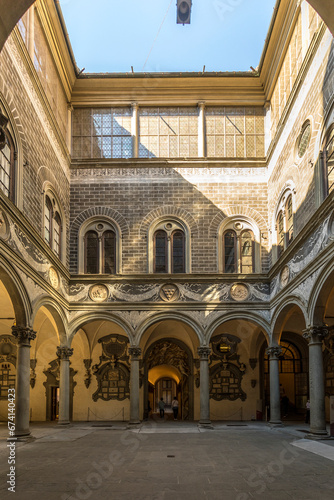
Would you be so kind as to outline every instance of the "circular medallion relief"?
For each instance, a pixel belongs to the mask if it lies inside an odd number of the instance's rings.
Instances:
[[[105,285],[99,284],[98,285],[94,285],[90,288],[89,293],[90,298],[95,302],[104,302],[108,297],[108,289]]]
[[[243,301],[248,299],[249,295],[249,291],[247,286],[243,284],[236,284],[232,285],[230,292],[232,298],[237,301]]]
[[[159,293],[160,297],[163,301],[169,302],[173,302],[179,298],[180,294],[179,290],[177,286],[173,284],[166,284],[161,287],[161,288]]]
[[[234,224],[234,228],[239,231],[243,228],[243,224],[241,222],[237,222]]]
[[[49,279],[51,284],[53,288],[57,289],[59,286],[59,277],[58,273],[54,267],[51,267],[49,270]]]
[[[285,266],[282,270],[281,272],[280,281],[282,287],[283,287],[288,283],[290,275],[290,271],[288,266]]]

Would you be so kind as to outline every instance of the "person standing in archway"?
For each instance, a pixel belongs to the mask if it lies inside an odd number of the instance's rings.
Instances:
[[[172,402],[172,408],[174,415],[174,420],[177,420],[178,413],[179,403],[176,397],[177,396],[175,396]]]
[[[164,412],[165,404],[162,397],[161,398],[158,404],[158,405],[160,412],[160,417],[163,418],[164,418]]]

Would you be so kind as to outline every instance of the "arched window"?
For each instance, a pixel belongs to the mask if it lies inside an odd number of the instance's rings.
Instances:
[[[15,150],[13,141],[9,133],[1,129],[0,142],[5,145],[0,150],[0,187],[4,194],[13,201],[15,196],[14,182],[15,178],[15,170],[14,166],[15,162]]]
[[[79,272],[83,272],[89,274],[116,274],[117,270],[118,239],[117,235],[118,231],[110,221],[100,220],[90,220],[82,227],[79,234],[79,238],[83,240],[83,244],[79,241]]]
[[[168,240],[166,231],[158,230],[154,236],[154,273],[164,273],[168,272],[168,251],[167,240]]]
[[[325,165],[326,187],[327,195],[331,193],[334,189],[334,127],[333,127],[326,141],[325,150]]]
[[[292,195],[290,195],[287,200],[286,205],[287,226],[287,246],[292,242],[293,238],[293,216],[292,199]]]
[[[172,273],[185,273],[185,240],[183,231],[177,230],[172,233]]]
[[[85,272],[91,274],[98,274],[99,268],[99,245],[98,236],[97,232],[93,231],[88,231],[85,236]]]
[[[281,197],[278,206],[276,213],[277,213],[276,220],[277,249],[277,259],[281,256],[284,250],[290,245],[293,240],[294,236],[294,224],[293,201],[293,195],[290,189],[287,189]]]
[[[44,237],[45,241],[57,256],[58,258],[62,258],[62,218],[61,218],[59,205],[53,192],[47,187],[44,197]]]
[[[281,255],[284,250],[284,222],[283,211],[280,211],[277,218],[277,235],[278,235],[277,239],[277,243],[278,257]]]
[[[240,273],[247,274],[259,272],[260,264],[259,239],[260,235],[259,231],[251,221],[245,218],[237,217],[227,218],[222,225],[219,232],[220,236],[219,250],[219,254],[222,255],[222,264],[219,265],[220,272],[229,273]],[[256,229],[256,240],[253,234]],[[221,244],[222,253],[220,249]]]
[[[186,254],[187,254],[185,231],[181,224],[175,221],[165,221],[156,225],[153,234],[153,265],[151,269],[154,273],[183,273],[187,272],[186,268],[187,264]]]
[[[237,240],[235,231],[226,231],[224,234],[224,272],[229,273],[233,273],[237,272],[237,253],[236,242]]]
[[[245,274],[249,274],[253,272],[254,268],[254,236],[251,230],[246,230],[241,233],[240,244],[240,249],[241,269],[241,273]]]
[[[52,204],[50,198],[47,196],[45,196],[44,218],[44,235],[46,243],[51,246],[52,236]]]
[[[116,236],[114,231],[108,230],[103,233],[102,238],[102,265],[104,274],[115,274],[115,265],[116,243]]]

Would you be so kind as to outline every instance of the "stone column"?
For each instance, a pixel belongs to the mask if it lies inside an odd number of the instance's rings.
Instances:
[[[15,436],[19,437],[30,436],[29,423],[30,399],[30,341],[36,339],[36,333],[32,329],[27,327],[13,326],[12,331],[13,336],[17,339],[17,356],[16,377],[15,398],[16,402],[15,415]]]
[[[198,126],[198,156],[200,157],[204,157],[206,156],[205,137],[205,102],[201,100],[198,104],[199,109]]]
[[[281,420],[280,401],[280,394],[279,371],[279,357],[282,352],[281,346],[272,346],[267,349],[267,353],[269,357],[270,384],[270,424],[275,425],[283,425]]]
[[[138,347],[129,347],[129,353],[131,357],[130,385],[130,424],[140,424],[139,411],[139,360],[141,353],[141,349]]]
[[[57,355],[60,361],[60,365],[59,398],[59,416],[58,425],[68,425],[70,422],[69,416],[70,417],[69,407],[70,399],[70,369],[69,358],[73,353],[73,349],[66,346],[57,346]]]
[[[139,155],[139,125],[138,112],[138,108],[139,108],[137,103],[132,103],[132,113],[131,126],[131,130],[133,149],[133,157],[138,159]]]
[[[211,352],[211,348],[204,346],[198,348],[198,353],[200,360],[200,418],[199,425],[211,425],[210,414],[210,403],[209,380],[209,370],[208,359]]]
[[[309,343],[309,379],[310,401],[310,433],[306,437],[313,439],[319,439],[329,436],[326,429],[325,408],[325,390],[324,373],[322,347],[322,340],[328,335],[329,331],[325,326],[310,326],[309,328],[303,331],[303,336]]]

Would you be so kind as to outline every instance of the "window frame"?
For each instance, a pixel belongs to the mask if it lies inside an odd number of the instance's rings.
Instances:
[[[152,274],[187,274],[191,273],[191,253],[190,230],[187,224],[179,219],[174,217],[163,217],[153,222],[150,227],[148,233],[148,272]],[[159,231],[164,231],[166,235],[166,247],[167,245],[165,262],[167,262],[167,270],[163,272],[156,272],[156,235]],[[174,236],[179,230],[183,235],[183,272],[174,272],[175,265],[173,255],[173,246]]]
[[[63,261],[64,257],[66,254],[66,237],[65,232],[64,217],[59,200],[55,193],[55,191],[51,185],[47,183],[47,184],[43,186],[43,226],[43,238],[45,243],[52,251],[59,260]],[[48,199],[51,207],[50,214],[51,216],[49,222],[50,241],[47,240],[45,236],[46,230],[46,215],[47,201]],[[58,234],[59,239],[58,244],[55,236]],[[59,233],[56,228],[57,224],[59,228]],[[56,222],[58,218],[59,222]]]
[[[273,243],[273,247],[274,259],[277,260],[282,256],[285,251],[293,242],[295,235],[295,196],[296,192],[293,185],[291,184],[285,187],[280,197],[275,210],[274,233],[275,237]],[[280,218],[282,221],[283,227],[282,238],[278,238],[280,234],[279,229]],[[289,219],[289,204],[291,200],[291,216]]]
[[[105,216],[94,216],[83,223],[79,229],[78,234],[78,252],[77,257],[78,274],[94,274],[96,273],[87,273],[86,248],[87,234],[91,231],[95,232],[98,237],[98,260],[97,267],[98,271],[96,274],[101,275],[119,275],[122,271],[122,234],[120,228],[116,222]],[[110,230],[114,235],[114,241],[113,245],[114,259],[114,272],[110,273],[105,273],[105,249],[104,247],[105,235]]]
[[[323,153],[324,173],[325,194],[325,198],[331,194],[334,190],[334,181],[329,187],[329,183],[328,160],[328,156],[327,152],[329,144],[333,141],[333,150],[330,156],[330,157],[334,162],[334,124],[332,124],[329,129],[326,135],[326,137],[324,143]],[[330,172],[334,172],[334,164],[333,166]]]
[[[261,234],[260,230],[254,221],[247,216],[239,215],[235,215],[226,217],[219,227],[218,232],[218,272],[225,274],[253,274],[260,273],[262,268],[261,257]],[[242,235],[246,232],[251,233],[252,243],[252,273],[244,273],[242,269],[243,265],[242,242]],[[226,271],[226,264],[225,260],[226,256],[225,239],[225,235],[230,232],[233,232],[235,236],[234,243],[234,272]]]
[[[3,193],[7,198],[13,202],[15,202],[16,178],[16,164],[17,154],[15,144],[13,139],[10,133],[7,128],[3,128],[3,132],[8,142],[8,146],[10,151],[10,157],[9,162],[3,151],[4,147],[0,152],[0,154],[4,156],[10,167],[9,174],[6,171],[2,166],[0,161],[0,169],[4,171],[5,175],[8,175],[9,179],[9,185],[7,190],[6,186],[0,181],[0,188]],[[8,191],[8,194],[4,191]]]

